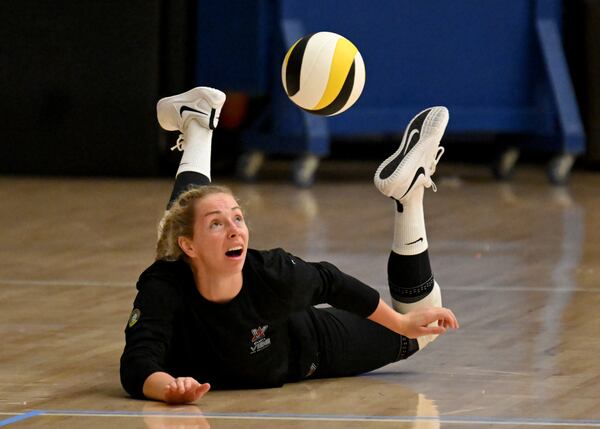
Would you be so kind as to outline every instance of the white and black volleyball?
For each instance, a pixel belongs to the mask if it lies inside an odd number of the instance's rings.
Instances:
[[[304,36],[289,49],[282,64],[282,81],[284,89],[291,101],[304,110],[314,114],[329,116],[338,114],[350,108],[358,99],[363,89],[366,75],[364,62],[361,55],[355,45],[344,37],[332,32],[319,32]]]

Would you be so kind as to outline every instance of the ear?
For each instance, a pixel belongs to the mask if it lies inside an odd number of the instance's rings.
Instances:
[[[179,236],[178,239],[178,244],[181,249],[188,257],[192,258],[196,256],[196,254],[192,241],[188,238],[183,236]]]

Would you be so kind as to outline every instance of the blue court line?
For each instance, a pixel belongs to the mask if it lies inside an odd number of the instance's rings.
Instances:
[[[504,425],[551,426],[592,427],[600,427],[600,419],[559,419],[498,417],[466,416],[459,417],[455,416],[382,416],[360,415],[313,414],[269,413],[191,413],[179,412],[175,413],[155,412],[77,410],[35,410],[33,415],[42,415],[116,417],[149,417],[154,416],[180,418],[202,417],[220,419],[286,420],[324,421],[401,422],[436,421],[446,424],[471,424]]]
[[[31,418],[41,414],[41,412],[39,411],[31,411],[26,413],[14,416],[7,419],[1,420],[0,421],[0,427],[6,426],[12,423],[13,423]]]

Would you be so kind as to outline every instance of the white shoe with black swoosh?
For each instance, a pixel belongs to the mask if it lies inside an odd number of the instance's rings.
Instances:
[[[184,132],[188,122],[191,119],[196,119],[200,124],[209,129],[213,130],[217,126],[221,110],[227,96],[223,92],[213,88],[207,87],[196,87],[186,92],[176,95],[160,99],[157,104],[157,115],[160,126],[167,131],[177,131]]]
[[[449,119],[449,114],[447,108],[440,106],[435,106],[424,110],[415,116],[408,125],[398,150],[388,158],[380,164],[375,174],[374,179],[375,186],[385,195],[394,199],[401,203],[410,197],[411,191],[420,186],[432,187],[435,192],[437,189],[431,178],[435,171],[437,164],[445,149],[439,145]]]

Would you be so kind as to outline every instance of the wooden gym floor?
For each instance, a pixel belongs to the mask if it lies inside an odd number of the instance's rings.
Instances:
[[[540,168],[522,168],[509,184],[492,181],[486,168],[441,163],[437,177],[438,192],[427,191],[425,201],[432,266],[443,291],[444,301],[458,316],[463,329],[446,335],[410,359],[360,377],[310,381],[267,390],[211,392],[196,404],[176,407],[128,398],[119,385],[118,362],[123,346],[123,330],[131,308],[137,276],[152,260],[156,226],[171,188],[171,180],[121,180],[0,177],[0,426],[21,427],[235,428],[489,428],[600,427],[600,175],[575,171],[569,188],[559,189],[549,186]],[[392,236],[393,205],[370,184],[375,165],[324,164],[322,177],[312,189],[300,190],[282,181],[268,180],[250,185],[225,180],[243,200],[251,228],[251,246],[258,248],[282,247],[309,260],[328,260],[378,289],[387,298],[386,263]]]

